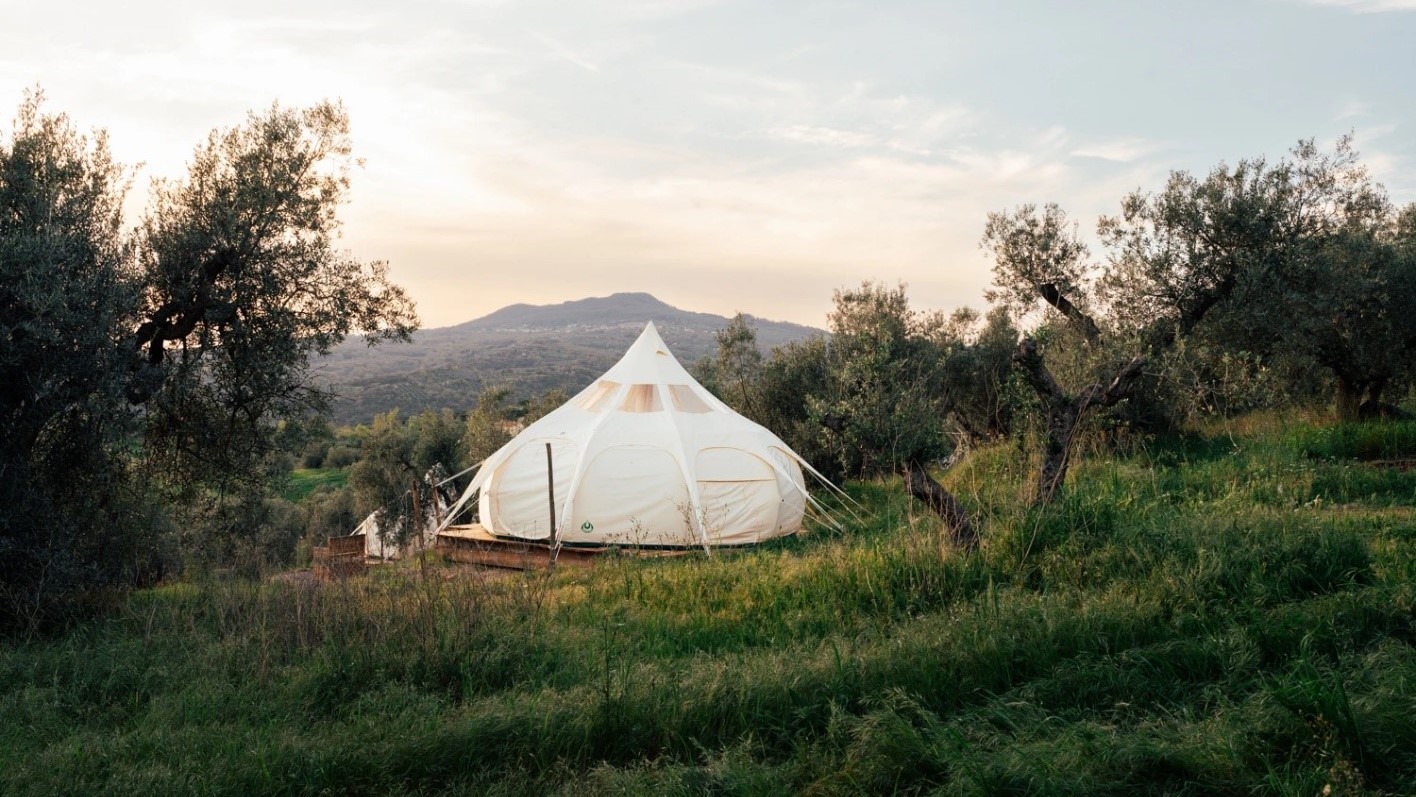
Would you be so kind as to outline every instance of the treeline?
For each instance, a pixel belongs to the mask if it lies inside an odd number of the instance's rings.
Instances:
[[[989,214],[980,244],[995,260],[987,314],[963,309],[950,316],[910,308],[905,288],[869,283],[836,293],[828,338],[781,347],[764,359],[741,318],[720,334],[718,356],[698,364],[698,376],[736,409],[775,430],[818,467],[832,475],[857,477],[898,471],[909,490],[945,517],[963,544],[973,545],[975,533],[966,511],[929,476],[928,465],[957,456],[975,442],[1010,437],[1036,451],[1033,501],[1047,504],[1062,489],[1077,442],[1090,430],[1122,435],[1173,430],[1210,415],[1331,401],[1339,421],[1403,414],[1393,401],[1409,395],[1416,372],[1416,205],[1395,208],[1344,137],[1330,153],[1305,140],[1277,163],[1259,159],[1218,166],[1202,177],[1176,171],[1160,190],[1123,196],[1120,215],[1098,219],[1095,229],[1105,253],[1096,260],[1061,207],[1029,205]]]

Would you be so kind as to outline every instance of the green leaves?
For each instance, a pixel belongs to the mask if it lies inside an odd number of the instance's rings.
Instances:
[[[66,117],[43,114],[41,93],[28,93],[10,134],[0,137],[0,632],[16,624],[37,626],[61,617],[86,600],[85,595],[121,579],[136,528],[130,475],[116,455],[129,421],[122,399],[122,359],[115,343],[129,320],[135,295],[121,219],[125,175],[111,160],[104,135],[82,136]],[[109,523],[92,523],[96,515]]]
[[[242,509],[263,496],[277,467],[274,435],[279,421],[321,410],[326,397],[311,384],[310,358],[357,332],[372,341],[407,339],[418,323],[411,302],[381,262],[365,263],[335,248],[351,157],[347,114],[329,101],[304,110],[274,106],[231,129],[214,132],[195,152],[185,179],[155,182],[147,212],[135,232],[123,229],[124,170],[112,162],[102,133],[86,138],[63,116],[45,115],[37,92],[27,96],[9,137],[0,140],[0,474],[1,593],[40,607],[52,598],[36,593],[41,584],[102,585],[120,577],[127,545],[154,506],[182,510],[185,528],[242,531]],[[7,607],[0,606],[0,626],[12,620]]]

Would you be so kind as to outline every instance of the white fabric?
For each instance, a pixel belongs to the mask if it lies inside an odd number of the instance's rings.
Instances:
[[[482,525],[495,535],[546,540],[550,530],[545,444],[551,442],[558,542],[663,546],[749,544],[799,531],[807,499],[799,458],[773,433],[738,414],[698,384],[674,358],[651,322],[618,363],[568,402],[531,425],[488,459],[450,513],[454,515],[476,495]]]
[[[350,536],[365,535],[365,553],[367,557],[383,559],[400,559],[407,548],[409,552],[416,552],[419,544],[415,535],[411,531],[405,544],[401,545],[390,534],[386,539],[380,528],[377,511],[366,517]],[[422,546],[427,550],[433,549],[438,531],[445,525],[442,521],[448,514],[448,505],[439,494],[437,509],[424,508],[425,517],[422,526]]]
[[[568,492],[576,456],[576,443],[565,439],[538,439],[527,441],[514,450],[501,467],[493,474],[490,486],[485,492],[483,518],[497,518],[495,527],[483,523],[490,532],[528,539],[544,539],[550,536],[546,445],[551,446],[557,507],[562,505]]]
[[[569,524],[562,533],[561,542],[631,545],[693,545],[699,540],[692,520],[691,498],[672,453],[662,448],[643,445],[611,446],[600,452],[585,470]]]
[[[774,465],[778,490],[782,500],[778,508],[777,527],[792,523],[800,524],[800,519],[804,514],[807,502],[807,494],[803,474],[797,464],[798,455],[785,448],[771,447],[768,453]]]

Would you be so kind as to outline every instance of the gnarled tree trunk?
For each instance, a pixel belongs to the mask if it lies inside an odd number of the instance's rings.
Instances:
[[[1142,373],[1146,360],[1142,357],[1136,357],[1118,371],[1110,383],[1103,387],[1099,382],[1089,385],[1075,396],[1068,395],[1060,386],[1047,368],[1034,340],[1024,337],[1014,358],[1041,401],[1047,419],[1043,457],[1034,498],[1037,505],[1049,504],[1056,496],[1065,482],[1076,431],[1087,411],[1094,406],[1110,406],[1125,398],[1131,385]]]
[[[1034,502],[1039,505],[1051,502],[1065,481],[1069,466],[1072,441],[1081,418],[1083,408],[1078,399],[1062,396],[1057,400],[1050,402],[1044,401],[1046,416],[1046,426],[1042,461],[1034,494]]]
[[[974,550],[978,543],[977,534],[967,514],[952,494],[933,478],[921,462],[908,462],[903,469],[905,485],[910,494],[921,501],[944,520],[952,535],[954,543],[965,550]]]
[[[1381,401],[1389,379],[1385,377],[1374,377],[1367,379],[1357,379],[1338,375],[1337,383],[1336,407],[1338,420],[1342,422],[1406,418],[1410,415],[1395,405]]]

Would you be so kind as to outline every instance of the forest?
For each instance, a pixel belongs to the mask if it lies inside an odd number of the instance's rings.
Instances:
[[[0,674],[0,790],[230,793],[916,793],[920,794],[1405,793],[1416,780],[1416,515],[1416,205],[1395,206],[1347,138],[1185,173],[1119,198],[1117,213],[1084,226],[1057,204],[1021,204],[979,216],[980,242],[994,266],[985,310],[915,308],[906,285],[867,279],[834,293],[827,334],[761,351],[751,319],[738,315],[691,372],[728,405],[771,430],[847,492],[840,524],[749,550],[654,561],[615,558],[593,572],[501,575],[391,565],[365,579],[326,586],[271,578],[307,563],[311,548],[379,511],[393,534],[406,534],[405,495],[467,470],[569,396],[557,390],[516,402],[505,388],[484,388],[474,404],[333,427],[311,363],[349,335],[394,348],[418,327],[416,311],[385,265],[337,248],[353,153],[341,106],[270,107],[198,145],[183,179],[156,181],[135,225],[123,213],[133,170],[112,160],[102,132],[85,133],[33,93],[0,143]]]

